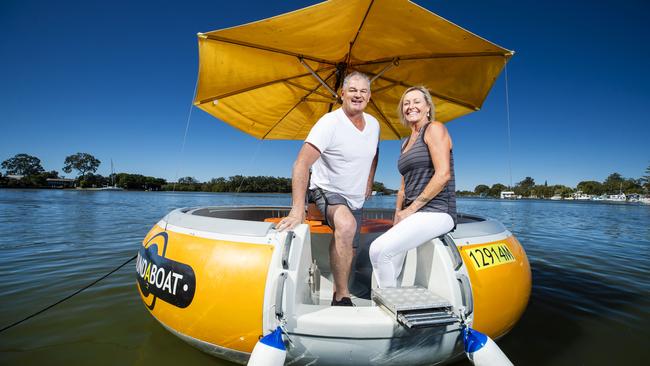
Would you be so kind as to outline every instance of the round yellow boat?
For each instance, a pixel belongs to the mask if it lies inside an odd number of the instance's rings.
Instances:
[[[290,232],[276,232],[274,223],[289,212],[287,207],[206,207],[173,210],[154,226],[145,238],[137,259],[136,267],[138,288],[144,303],[154,317],[168,330],[197,348],[221,358],[245,364],[257,341],[281,324],[287,332],[287,360],[293,365],[323,364],[352,365],[378,364],[409,365],[444,363],[462,356],[461,321],[495,339],[504,335],[515,325],[525,309],[531,291],[531,275],[526,253],[516,238],[497,221],[469,215],[459,215],[459,224],[453,232],[430,241],[409,252],[399,279],[400,287],[393,289],[377,289],[373,287],[368,248],[373,239],[389,228],[392,221],[392,210],[365,209],[360,247],[355,256],[351,286],[355,307],[331,307],[332,288],[328,254],[331,231],[318,220],[312,220]]]

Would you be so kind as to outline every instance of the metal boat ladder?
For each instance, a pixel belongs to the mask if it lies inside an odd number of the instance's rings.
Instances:
[[[418,286],[409,286],[411,287],[388,288],[381,288],[373,289],[372,298],[376,303],[390,313],[395,315],[397,322],[408,328],[421,328],[442,326],[457,323],[461,320],[452,312],[452,305],[445,299],[431,292],[426,288]]]

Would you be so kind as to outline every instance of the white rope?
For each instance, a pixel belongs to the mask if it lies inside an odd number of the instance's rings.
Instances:
[[[264,141],[263,139],[260,139],[255,152],[252,156],[250,161],[246,170],[250,170],[250,169],[257,157],[261,148],[261,146]],[[235,193],[239,193],[245,179],[245,177],[242,171],[242,176],[239,187],[237,189]]]
[[[508,60],[504,59],[505,81],[505,95],[506,105],[507,127],[508,151],[508,158],[509,168],[508,166],[509,176],[510,188],[514,187],[513,186],[512,179],[512,158],[511,139],[510,116],[509,98],[508,81],[507,61]]]
[[[197,78],[192,96],[192,100],[191,100],[187,119],[186,126],[184,134],[179,158],[175,175],[175,181],[173,186],[172,191],[175,191],[175,188],[178,181],[179,173],[183,158],[185,146],[190,124],[191,117],[193,109],[193,102],[196,95],[198,84],[198,76]]]

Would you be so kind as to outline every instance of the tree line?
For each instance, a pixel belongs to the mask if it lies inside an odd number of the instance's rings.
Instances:
[[[563,198],[568,197],[579,191],[584,194],[593,195],[613,194],[624,193],[627,195],[634,194],[648,194],[650,191],[650,165],[645,170],[645,175],[637,179],[624,177],[618,173],[612,173],[605,180],[601,182],[591,180],[579,182],[575,188],[562,185],[548,185],[546,181],[543,185],[537,185],[532,177],[526,177],[521,181],[516,183],[514,187],[509,187],[500,183],[489,186],[484,184],[480,184],[475,187],[474,191],[458,191],[457,195],[465,196],[500,197],[501,191],[512,191],[517,195],[530,198],[549,198],[556,195],[562,196]]]
[[[168,182],[164,179],[136,174],[120,173],[103,176],[95,173],[102,162],[91,154],[78,152],[65,158],[62,170],[67,173],[78,172],[73,184],[80,188],[101,187],[113,184],[121,188],[133,190],[200,191],[204,192],[291,193],[291,178],[264,176],[247,176],[237,175],[226,178],[222,177],[212,179],[206,182],[200,182],[192,177],[184,177],[175,182]],[[574,188],[562,185],[537,184],[532,177],[526,177],[512,188],[500,183],[490,186],[483,184],[477,185],[473,191],[457,191],[458,196],[471,196],[500,197],[501,191],[511,191],[523,197],[549,198],[555,195],[567,197],[578,191],[591,195],[614,194],[621,192],[627,194],[648,194],[650,190],[650,166],[648,166],[643,177],[637,179],[624,177],[618,173],[612,173],[602,182],[590,180],[581,182]],[[3,161],[0,167],[5,170],[5,175],[0,174],[0,187],[47,187],[47,178],[60,178],[57,170],[45,171],[39,158],[26,154],[18,154],[13,157]],[[397,192],[386,187],[380,182],[374,182],[373,190],[387,195]]]
[[[193,177],[182,177],[176,182],[168,182],[164,179],[136,174],[120,173],[103,176],[95,173],[102,161],[87,153],[78,153],[65,158],[63,170],[66,174],[76,170],[78,174],[74,181],[76,187],[86,188],[101,187],[111,185],[130,190],[194,191],[201,192],[291,193],[291,178],[263,176],[247,176],[237,175],[226,178],[222,177],[212,179],[206,182],[201,182]],[[4,161],[1,166],[7,173],[3,176],[0,172],[0,187],[25,188],[38,188],[47,187],[47,178],[60,178],[57,171],[45,171],[39,158],[25,154],[18,154],[13,157]],[[387,195],[395,192],[385,187],[382,182],[374,182],[373,190]],[[21,179],[16,179],[18,175]]]

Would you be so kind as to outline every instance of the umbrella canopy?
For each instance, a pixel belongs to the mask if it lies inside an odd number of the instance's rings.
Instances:
[[[366,110],[380,121],[382,139],[398,139],[411,133],[398,122],[397,105],[404,90],[410,86],[423,85],[430,89],[436,108],[436,120],[446,122],[480,109],[491,87],[513,52],[485,40],[413,3],[403,0],[332,0],[285,14],[240,26],[198,34],[200,63],[197,89],[194,104],[215,117],[253,136],[263,139],[304,139],[315,122],[325,113],[340,106],[336,94],[345,75],[356,70],[371,76],[372,97]]]

